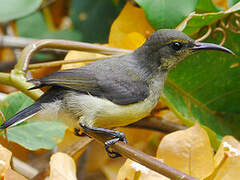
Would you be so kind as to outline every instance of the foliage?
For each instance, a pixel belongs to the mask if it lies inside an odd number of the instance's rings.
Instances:
[[[156,30],[162,28],[175,28],[184,32],[195,40],[206,33],[207,29],[212,32],[205,41],[219,44],[225,36],[224,46],[235,52],[237,56],[233,56],[219,52],[205,52],[194,55],[185,60],[169,73],[161,100],[169,109],[164,112],[157,109],[153,115],[179,123],[182,123],[190,128],[165,135],[150,131],[121,129],[127,136],[129,144],[158,158],[177,169],[200,179],[215,180],[226,178],[231,179],[239,175],[239,157],[240,147],[239,143],[240,135],[238,128],[240,124],[240,102],[239,39],[239,19],[231,19],[236,12],[239,18],[240,4],[239,0],[223,0],[219,1],[213,0],[185,0],[181,1],[165,0],[135,0],[140,7],[134,6],[121,0],[76,0],[68,1],[60,0],[49,6],[44,6],[47,1],[38,1],[30,2],[23,0],[10,0],[6,2],[2,2],[0,8],[0,21],[10,23],[16,35],[23,37],[42,39],[48,38],[105,43],[109,46],[134,50],[140,46]],[[11,128],[7,131],[9,140],[15,142],[28,149],[35,150],[42,148],[51,149],[57,146],[64,150],[68,147],[78,142],[79,138],[73,137],[72,131],[68,130],[63,138],[66,126],[58,122],[41,122],[33,116],[34,121],[25,122]],[[109,161],[102,147],[94,144],[89,145],[88,166],[92,169],[100,169],[108,179],[157,179],[169,179],[161,175],[129,159],[125,163],[123,160]],[[75,163],[65,154],[61,153],[53,156],[50,163],[50,179],[77,179]],[[34,102],[23,93],[15,92],[8,95],[5,99],[0,102],[0,110],[7,119]],[[8,150],[0,148],[0,153],[4,152],[0,159],[5,162],[4,168],[0,168],[0,176],[6,177],[15,173],[9,165],[11,154]],[[32,76],[42,77],[51,71],[79,67],[87,63],[64,64],[57,68],[35,70]],[[100,54],[73,51],[69,51],[65,58],[67,60],[82,58],[100,57]],[[81,150],[80,154],[84,151],[91,140],[81,139]],[[64,169],[60,164],[65,164]],[[171,114],[171,117],[163,115]],[[214,155],[212,148],[216,151]]]

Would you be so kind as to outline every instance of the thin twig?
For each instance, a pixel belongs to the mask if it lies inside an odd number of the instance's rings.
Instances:
[[[99,57],[83,58],[75,59],[61,60],[49,62],[40,63],[30,64],[28,68],[28,69],[32,70],[30,69],[35,69],[45,67],[52,67],[59,66],[64,64],[81,63],[85,63],[92,62],[98,60],[106,59],[114,57],[118,57],[120,55],[117,55],[113,56],[105,56]]]
[[[197,179],[177,170],[174,168],[163,163],[159,160],[136,149],[122,142],[118,142],[111,146],[113,150],[119,153],[123,156],[139,163],[149,168],[150,169],[155,171],[171,179],[176,180],[197,180]],[[106,142],[109,138],[107,135],[94,133],[86,131],[84,131],[85,133],[96,140],[101,142],[102,143]]]
[[[166,133],[170,133],[178,130],[182,130],[186,129],[186,127],[182,125],[177,124],[168,120],[163,119],[158,117],[149,116],[149,117],[144,118],[141,120],[127,126],[128,127],[133,128],[137,128],[153,130],[162,132]]]
[[[124,54],[132,52],[133,51],[122,49],[106,47],[101,45],[97,45],[89,43],[78,42],[74,41],[62,40],[48,39],[44,39],[46,40],[42,40],[34,42],[25,47],[21,54],[21,55],[18,62],[15,67],[15,70],[23,73],[26,72],[31,58],[35,52],[43,48],[52,48],[70,50],[75,50],[91,52],[99,53],[109,55],[115,55]]]
[[[16,48],[21,49],[25,48],[27,45],[36,41],[39,41],[39,39],[28,38],[22,37],[6,36],[1,35],[0,38],[0,47],[12,48]],[[40,50],[41,52],[52,53],[58,55],[65,55],[68,51],[66,50],[45,48]]]

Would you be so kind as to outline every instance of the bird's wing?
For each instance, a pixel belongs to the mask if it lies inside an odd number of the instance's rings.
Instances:
[[[132,104],[137,102],[142,101],[149,95],[149,89],[147,83],[142,80],[138,80],[128,77],[128,75],[115,75],[118,74],[113,72],[111,73],[105,73],[99,69],[97,73],[92,71],[86,67],[75,69],[65,70],[56,72],[39,79],[29,80],[38,85],[32,89],[38,88],[44,86],[58,86],[78,91],[79,92],[93,95],[94,96],[105,98],[117,104],[124,105]]]

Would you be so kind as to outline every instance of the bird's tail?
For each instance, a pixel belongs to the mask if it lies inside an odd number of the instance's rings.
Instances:
[[[35,103],[19,112],[15,115],[9,119],[0,126],[0,129],[5,129],[11,126],[14,126],[26,120],[34,115],[39,111],[41,110],[41,104],[39,103]]]

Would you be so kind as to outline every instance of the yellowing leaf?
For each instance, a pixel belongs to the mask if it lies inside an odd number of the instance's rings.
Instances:
[[[214,158],[215,160],[216,167],[215,171],[211,176],[206,179],[208,180],[228,180],[239,179],[240,175],[240,144],[234,137],[230,136],[225,136],[222,140],[221,144]]]
[[[146,38],[154,32],[154,30],[148,22],[145,17],[145,15],[142,9],[141,8],[137,8],[133,6],[129,3],[128,2],[122,10],[119,16],[116,18],[111,27],[109,38],[109,45],[113,47],[131,49],[135,49],[140,46],[142,45]]]
[[[9,167],[6,171],[4,178],[4,180],[27,180],[25,177],[15,171],[10,168]]]
[[[219,166],[222,161],[223,160],[225,156],[236,156],[240,155],[240,144],[234,137],[230,136],[225,136],[222,140],[221,145],[220,145],[218,150],[214,158],[215,160],[216,167],[217,166]]]
[[[104,55],[95,53],[90,53],[81,51],[77,51],[73,50],[71,52],[70,50],[66,56],[65,55],[65,60],[72,60],[86,58],[102,57],[106,57]],[[63,64],[61,68],[62,70],[65,69],[70,69],[79,67],[83,66],[87,64],[86,62],[82,62],[78,63],[64,64]]]
[[[168,180],[170,179],[166,177],[152,170],[151,170],[144,166],[140,164],[129,159],[127,159],[123,166],[120,169],[118,173],[117,180]]]
[[[194,126],[185,130],[178,131],[165,136],[162,140],[158,148],[157,154],[157,158],[163,159],[164,163],[165,163],[185,173],[198,178],[202,179],[208,176],[213,172],[214,168],[214,161],[213,154],[209,139],[207,133],[203,130],[197,122]]]
[[[216,175],[213,180],[232,180],[239,179],[240,177],[240,155],[236,156],[227,158],[221,166],[219,170],[217,171]]]
[[[77,180],[76,173],[76,166],[74,161],[71,157],[64,153],[59,152],[53,155],[52,156],[50,162],[50,175],[49,180]]]
[[[7,170],[8,169],[10,168],[10,164],[12,153],[7,149],[0,145],[0,178],[1,176],[4,177]]]

